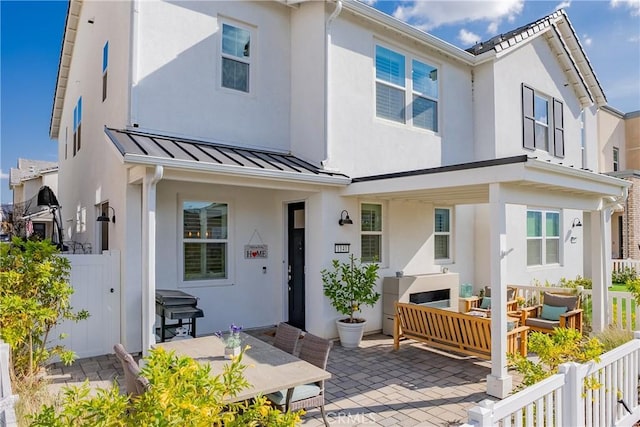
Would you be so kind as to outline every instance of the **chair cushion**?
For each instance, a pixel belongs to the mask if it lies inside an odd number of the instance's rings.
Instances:
[[[568,311],[568,307],[550,306],[552,305],[543,304],[541,313],[540,317],[546,320],[559,321],[560,315],[565,313]]]
[[[572,295],[562,295],[545,292],[543,296],[543,303],[550,306],[565,307],[567,308],[567,311],[572,311],[577,308],[578,300],[578,296]]]
[[[528,326],[538,328],[547,329],[551,332],[555,327],[559,327],[559,321],[555,321],[547,320],[540,318],[528,318],[525,322],[525,326]]]
[[[320,387],[314,384],[304,384],[306,385],[295,386],[291,400],[291,402],[298,401],[317,396],[319,395],[321,390]],[[287,390],[283,390],[267,394],[266,397],[272,402],[276,405],[285,405],[286,403]]]
[[[482,298],[482,300],[481,304],[479,308],[484,309],[490,309],[491,307],[491,298],[486,296]]]

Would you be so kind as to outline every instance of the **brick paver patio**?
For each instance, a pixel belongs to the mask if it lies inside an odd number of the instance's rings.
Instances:
[[[326,382],[326,408],[331,425],[366,426],[455,426],[467,421],[467,411],[478,402],[491,397],[485,394],[487,376],[490,372],[490,363],[472,357],[445,355],[410,340],[402,342],[400,351],[393,351],[393,338],[379,334],[365,337],[359,349],[345,349],[336,342],[330,354],[328,368],[333,377]],[[115,379],[124,377],[114,354],[90,358],[77,360],[72,366],[67,367],[56,364],[49,367],[50,391],[57,392],[65,385],[79,384],[88,378],[94,387],[109,387]],[[303,425],[312,427],[324,425],[319,410],[309,410],[303,419]],[[261,332],[254,334],[267,341],[273,338]]]

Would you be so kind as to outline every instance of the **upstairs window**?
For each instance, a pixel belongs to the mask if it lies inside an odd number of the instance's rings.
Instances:
[[[222,23],[222,31],[221,86],[227,88],[248,93],[250,89],[251,44],[251,31],[231,24]]]
[[[553,264],[559,264],[560,260],[560,217],[559,212],[536,210],[527,210],[527,266],[535,266]]]
[[[361,204],[361,258],[362,262],[380,262],[382,258],[382,205],[378,204]]]
[[[405,55],[376,44],[376,116],[385,119],[438,132],[438,71],[435,67],[416,59],[408,59]],[[407,80],[406,71],[407,67],[411,73],[411,78]]]
[[[81,146],[81,133],[82,111],[82,98],[80,96],[74,109],[74,114],[73,137],[73,155],[75,156],[78,151],[80,150]]]
[[[445,208],[435,208],[434,229],[434,256],[435,260],[451,260],[451,209]]]
[[[613,147],[613,171],[618,171],[619,169],[619,148],[617,147]]]
[[[545,151],[557,157],[564,157],[564,134],[563,111],[563,103],[555,98],[549,97],[523,84],[522,89],[523,136],[523,147],[530,149],[535,149]]]
[[[209,201],[183,201],[182,206],[182,229],[183,281],[190,281],[224,279],[228,279],[228,248],[229,244],[228,205],[224,203]]]
[[[107,40],[103,48],[102,76],[102,101],[105,101],[107,97],[107,80],[108,60],[109,44]]]

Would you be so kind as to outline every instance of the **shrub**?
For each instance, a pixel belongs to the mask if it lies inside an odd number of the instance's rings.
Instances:
[[[60,345],[50,346],[49,335],[53,328],[65,319],[77,321],[88,317],[88,312],[83,310],[75,313],[70,305],[70,300],[73,290],[68,281],[70,269],[70,264],[67,259],[58,255],[58,249],[49,241],[24,241],[15,237],[10,245],[0,245],[0,337],[10,345],[13,374],[19,378],[32,375],[54,355],[59,356],[62,361],[68,364],[75,358],[75,354]]]
[[[621,270],[615,271],[612,272],[612,283],[626,283],[631,280],[636,280],[638,277],[635,268],[631,267],[625,267]]]
[[[585,289],[592,289],[592,280],[588,278],[584,278],[578,274],[575,279],[571,279],[561,278],[559,282],[559,287],[565,287],[573,289],[577,289],[580,285]]]
[[[603,352],[603,346],[597,338],[584,338],[581,332],[571,328],[556,328],[552,334],[547,334],[540,332],[532,332],[528,338],[528,352],[537,354],[539,360],[533,361],[519,354],[508,354],[509,365],[513,367],[523,375],[523,381],[519,388],[523,388],[534,384],[558,372],[559,365],[568,362],[575,362],[582,363],[592,360],[597,360]]]
[[[625,284],[629,292],[633,294],[636,301],[636,303],[640,304],[640,278],[634,278],[636,279],[631,279],[626,281]]]
[[[108,389],[98,389],[92,396],[87,382],[81,386],[65,388],[61,410],[57,411],[53,405],[44,406],[39,414],[33,417],[30,425],[34,427],[55,427],[72,426],[76,427],[127,426],[252,426],[294,426],[300,423],[300,413],[283,413],[270,406],[266,398],[261,396],[250,402],[225,403],[225,399],[234,396],[249,385],[242,373],[246,367],[242,363],[243,352],[232,360],[219,375],[211,375],[210,365],[203,365],[188,357],[176,355],[160,348],[152,350],[141,373],[150,381],[149,389],[139,396],[130,398],[120,393],[116,384]]]
[[[603,352],[606,352],[618,347],[632,340],[633,338],[633,332],[619,328],[610,326],[610,327],[606,329],[595,335],[596,338],[602,343],[603,347]]]

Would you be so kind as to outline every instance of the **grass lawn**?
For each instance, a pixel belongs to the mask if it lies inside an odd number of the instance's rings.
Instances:
[[[627,289],[625,284],[618,283],[614,283],[609,289],[609,291],[616,292],[628,292],[628,289]]]

